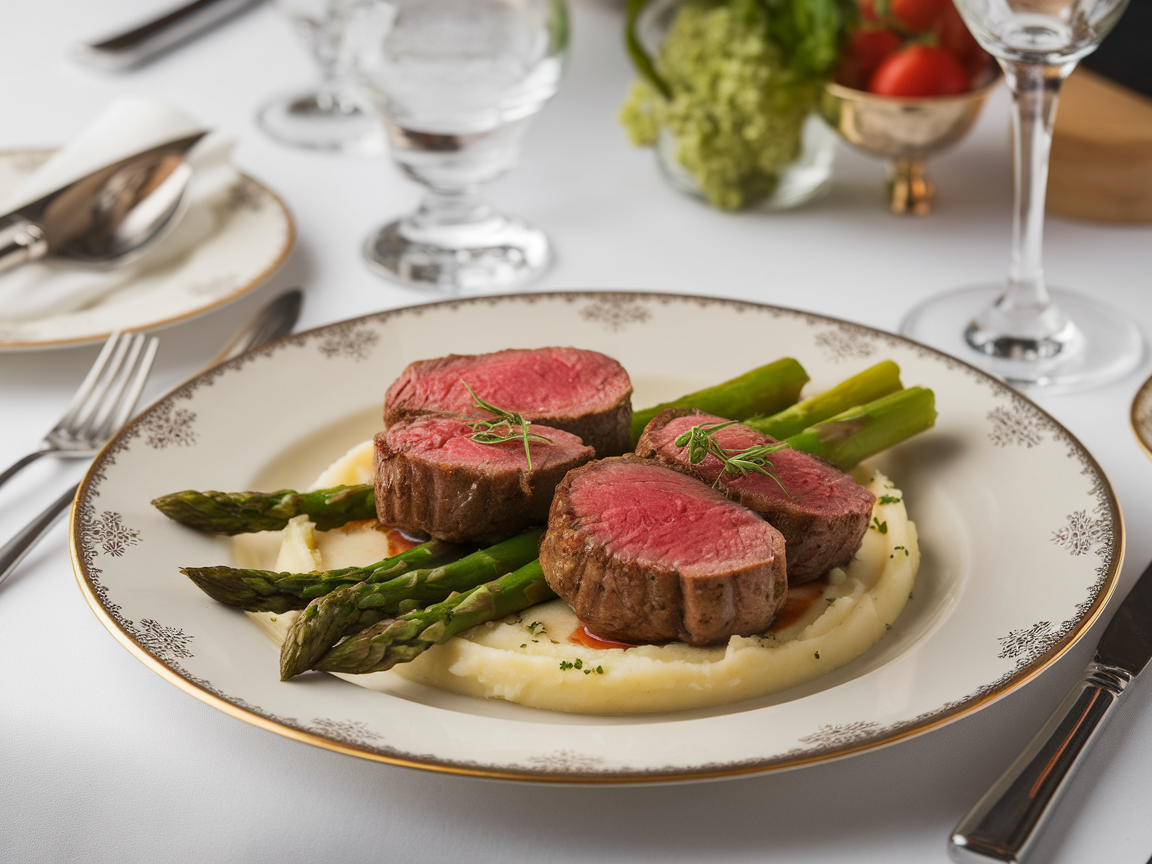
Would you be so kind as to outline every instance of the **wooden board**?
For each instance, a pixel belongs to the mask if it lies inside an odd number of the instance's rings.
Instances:
[[[1085,69],[1077,69],[1065,83],[1057,110],[1048,184],[1047,208],[1056,213],[1086,219],[1122,223],[1152,222],[1152,100]]]

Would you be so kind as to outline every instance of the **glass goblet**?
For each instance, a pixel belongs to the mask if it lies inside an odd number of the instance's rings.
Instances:
[[[343,0],[276,0],[276,8],[290,20],[319,67],[321,75],[319,84],[313,89],[276,98],[260,109],[257,118],[260,129],[282,144],[309,149],[376,155],[383,153],[386,146],[384,134],[377,118],[356,104],[341,73],[339,47],[344,26]]]
[[[496,213],[481,199],[481,186],[508,171],[517,161],[521,139],[530,121],[556,91],[563,75],[568,37],[567,15],[563,0],[354,0],[349,13],[347,48],[352,76],[366,99],[382,116],[393,160],[404,173],[427,188],[417,211],[385,226],[368,240],[363,251],[371,267],[385,276],[412,286],[449,292],[505,290],[517,287],[542,273],[552,258],[547,235],[519,220]]]
[[[1052,129],[1061,85],[1081,58],[1092,52],[1122,14],[1127,0],[956,0],[956,5],[976,39],[1000,64],[1013,97],[1014,167],[1015,176],[1012,251],[1007,285],[981,286],[934,297],[912,310],[900,327],[903,333],[980,365],[1014,383],[1062,389],[1100,384],[1130,370],[1141,360],[1144,342],[1137,328],[1119,310],[1079,293],[1047,289],[1042,264],[1043,220]]]

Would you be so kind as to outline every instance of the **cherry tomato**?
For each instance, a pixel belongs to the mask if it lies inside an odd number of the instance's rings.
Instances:
[[[855,66],[866,82],[885,58],[899,49],[903,40],[897,33],[886,29],[860,29],[851,34],[849,50]]]
[[[894,19],[906,29],[914,33],[926,32],[935,28],[947,6],[952,6],[950,0],[891,0],[890,11]]]
[[[960,63],[942,48],[922,45],[912,45],[887,57],[876,70],[870,80],[868,90],[879,95],[908,98],[942,96],[960,94],[970,89],[968,77]]]
[[[983,61],[983,53],[952,1],[948,0],[941,16],[938,29],[940,46],[964,65],[967,66],[978,57]]]

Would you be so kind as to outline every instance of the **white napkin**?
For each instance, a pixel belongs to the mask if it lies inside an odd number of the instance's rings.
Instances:
[[[133,263],[108,271],[92,271],[49,261],[26,264],[0,276],[0,321],[31,320],[70,312],[99,303],[145,273],[175,264],[219,230],[223,218],[219,209],[240,177],[229,161],[233,139],[215,132],[202,139],[185,157],[194,170],[188,189],[189,206],[182,220],[161,243]],[[7,213],[103,166],[153,146],[200,131],[201,127],[177,109],[157,100],[140,97],[120,97],[94,121],[25,180],[0,203],[0,213]]]

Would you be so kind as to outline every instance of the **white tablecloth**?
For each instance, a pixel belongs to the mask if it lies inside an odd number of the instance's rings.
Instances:
[[[443,776],[356,759],[281,738],[218,712],[161,680],[119,646],[90,612],[76,587],[60,525],[0,591],[0,862],[144,862],[389,860],[943,863],[946,837],[956,821],[1019,751],[1082,671],[1101,624],[1045,675],[971,717],[887,749],[796,771],[719,782],[649,787],[553,787]],[[801,210],[773,215],[718,213],[669,189],[648,152],[631,149],[614,117],[631,74],[619,40],[622,4],[608,0],[572,0],[574,52],[565,85],[528,134],[521,165],[490,188],[493,202],[548,229],[558,249],[557,264],[535,288],[649,289],[744,298],[823,312],[891,330],[917,300],[949,287],[998,278],[1007,266],[1011,183],[1006,93],[994,96],[969,140],[934,162],[939,208],[926,219],[897,219],[883,209],[881,164],[841,148],[831,194]],[[224,309],[165,331],[152,396],[197,370],[238,323],[280,288],[300,284],[308,291],[301,328],[423,300],[422,296],[369,274],[358,253],[370,229],[414,205],[420,192],[386,161],[294,151],[269,142],[254,125],[255,108],[291,83],[307,84],[314,73],[285,21],[263,6],[136,72],[109,75],[77,66],[65,56],[69,45],[155,10],[150,0],[7,4],[0,29],[1,148],[50,147],[68,138],[117,94],[135,92],[169,99],[208,125],[237,134],[236,163],[280,193],[297,218],[300,244],[268,286]],[[1105,733],[1041,841],[1036,860],[1058,862],[1144,862],[1152,852],[1152,689],[1142,682]],[[1090,393],[1036,398],[1094,452],[1115,485],[1129,529],[1127,555],[1116,597],[1122,597],[1151,556],[1152,466],[1140,453],[1128,425],[1129,402],[1150,368],[1147,360],[1131,376]],[[1107,298],[1152,333],[1148,281],[1152,229],[1048,219],[1046,261],[1051,281]],[[92,348],[0,355],[0,466],[30,451],[56,419],[97,351]],[[81,474],[81,465],[45,459],[0,490],[0,537],[7,537]]]

